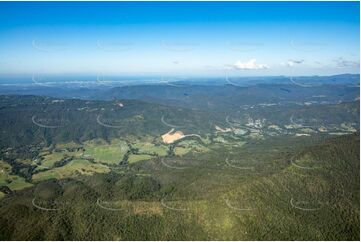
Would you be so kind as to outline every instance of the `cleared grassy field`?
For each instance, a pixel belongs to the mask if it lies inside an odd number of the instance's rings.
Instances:
[[[56,148],[61,149],[71,148],[75,148],[79,147],[79,144],[76,144],[76,143],[72,141],[73,142],[64,143],[60,143],[56,144]]]
[[[174,151],[175,155],[180,156],[184,155],[191,151],[191,149],[182,147],[175,147]]]
[[[94,158],[95,160],[96,161],[109,164],[117,164],[121,161],[128,150],[129,149],[125,141],[119,140],[115,139],[117,140],[111,140],[113,141],[109,144],[103,141],[99,140],[94,140],[87,142],[86,142],[84,147],[85,149],[84,156]]]
[[[39,158],[41,158],[41,166],[37,167],[36,170],[41,170],[45,168],[49,168],[53,167],[55,163],[67,157],[81,157],[82,153],[82,151],[69,151],[65,149],[72,149],[81,147],[79,145],[74,143],[75,142],[70,142],[68,143],[58,144],[54,147],[57,149],[53,150],[52,150],[48,148],[44,148],[44,150],[39,154]],[[35,165],[34,163],[33,161],[33,165]]]
[[[137,155],[131,154],[128,159],[128,162],[131,164],[139,161],[152,159],[153,157],[149,155]]]
[[[42,167],[46,167],[51,168],[54,164],[55,162],[59,161],[64,158],[64,154],[61,152],[54,152],[50,154],[44,156],[42,161],[41,164]]]
[[[25,179],[19,176],[15,176],[11,175],[9,177],[10,182],[11,181],[7,186],[12,190],[21,190],[25,188],[33,186],[33,184],[26,182]]]
[[[40,166],[49,168],[53,167],[54,163],[63,159],[66,157],[72,157],[70,156],[79,157],[81,156],[81,151],[72,152],[66,151],[62,151],[58,152],[53,152],[50,154],[44,156]]]
[[[3,185],[7,186],[12,190],[21,190],[25,188],[33,186],[33,184],[29,183],[26,182],[25,179],[19,176],[13,175],[8,175],[0,174],[0,186],[4,186]]]
[[[178,143],[176,148],[182,148],[187,150],[186,154],[187,153],[191,151],[194,152],[205,152],[209,151],[209,148],[206,147],[201,144],[197,141],[193,140],[183,140]],[[185,152],[184,150],[180,149],[178,149],[178,152]]]
[[[156,145],[152,143],[148,142],[141,142],[133,145],[134,148],[139,149],[139,153],[157,154],[159,156],[166,156],[167,152],[167,147],[163,145]]]
[[[26,182],[24,178],[16,175],[10,175],[11,168],[10,165],[1,160],[0,161],[0,186],[7,186],[12,190],[19,190],[32,186],[32,184]]]
[[[110,170],[107,166],[100,164],[94,164],[88,161],[89,160],[80,159],[76,159],[78,160],[73,160],[64,166],[62,167],[56,168],[46,171],[38,173],[33,175],[33,180],[36,181],[44,180],[52,178],[55,178],[59,179],[69,177],[73,177],[79,175],[91,175],[95,173],[106,173],[110,171]]]

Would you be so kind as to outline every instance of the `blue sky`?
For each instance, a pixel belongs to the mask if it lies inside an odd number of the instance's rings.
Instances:
[[[298,75],[329,75],[343,73],[359,73],[359,27],[359,2],[126,2],[27,2],[0,2],[0,75],[16,74],[47,73],[58,75],[66,74],[153,75],[177,75],[220,76],[225,74],[241,76]]]

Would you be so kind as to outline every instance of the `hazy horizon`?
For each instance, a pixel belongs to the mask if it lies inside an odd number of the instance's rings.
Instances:
[[[180,75],[217,77],[226,74],[232,76],[278,76],[282,75],[301,76],[319,75],[326,76],[347,73],[359,73],[359,2],[202,2],[114,2],[110,3],[88,2],[67,3],[63,2],[1,2],[0,7],[0,75],[21,75],[25,73],[55,74],[80,73],[99,75],[152,75]]]

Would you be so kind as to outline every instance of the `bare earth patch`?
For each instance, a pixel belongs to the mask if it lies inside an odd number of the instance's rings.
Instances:
[[[215,129],[219,132],[230,132],[233,130],[229,128],[223,129],[220,127],[216,125],[215,124]]]
[[[170,130],[170,131],[165,134],[161,136],[164,143],[169,144],[170,144],[184,137],[185,137],[183,133],[184,132],[178,131],[174,132],[174,128]]]

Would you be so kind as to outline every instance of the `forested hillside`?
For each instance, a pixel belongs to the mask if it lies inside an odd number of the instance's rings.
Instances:
[[[303,148],[276,157],[269,156],[270,160],[279,160],[276,164],[278,168],[270,173],[264,172],[258,174],[233,168],[217,158],[209,158],[206,163],[202,162],[207,156],[198,161],[186,164],[193,169],[179,170],[164,167],[159,160],[129,167],[129,169],[91,176],[79,176],[75,179],[48,180],[38,183],[33,187],[16,192],[0,200],[0,234],[2,240],[131,240],[204,240],[208,239],[227,240],[359,240],[359,133],[327,140],[311,147]],[[172,163],[180,168],[180,163]]]

